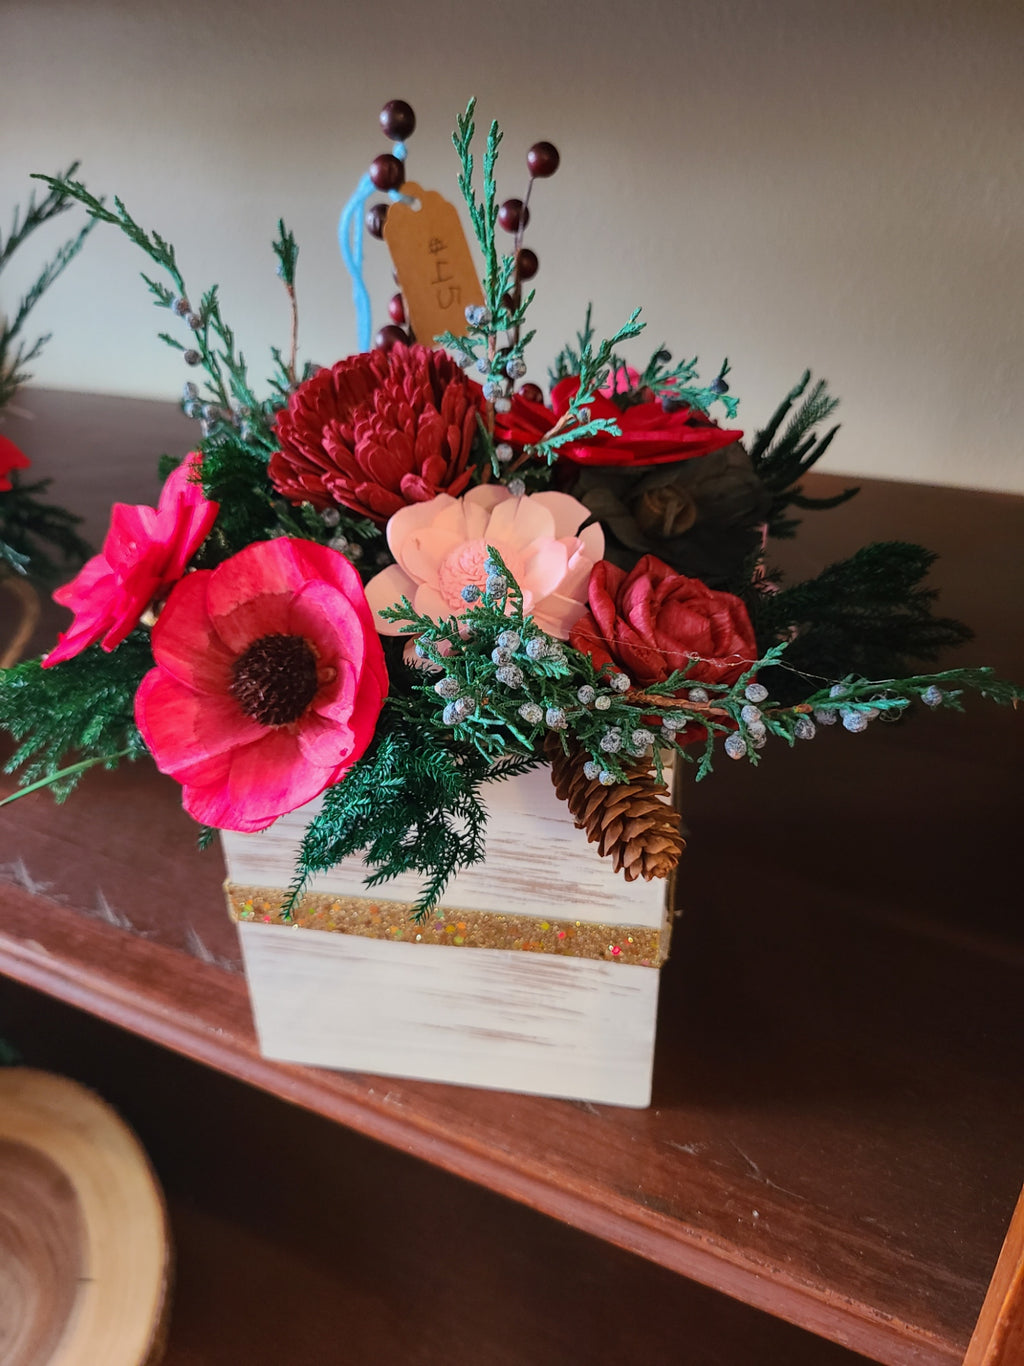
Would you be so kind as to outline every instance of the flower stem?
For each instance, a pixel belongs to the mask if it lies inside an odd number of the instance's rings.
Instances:
[[[50,786],[64,779],[80,774],[99,764],[109,765],[118,760],[129,757],[130,751],[126,749],[113,754],[93,757],[79,761],[56,772],[45,776],[0,800],[1,808],[36,791]]]

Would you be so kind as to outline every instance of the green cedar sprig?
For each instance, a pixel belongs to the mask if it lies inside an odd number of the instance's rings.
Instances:
[[[153,662],[148,633],[134,632],[110,654],[95,645],[73,658],[45,670],[37,659],[0,671],[0,728],[10,733],[19,744],[3,770],[8,773],[18,772],[23,786],[17,796],[25,795],[30,786],[49,786],[58,801],[64,801],[86,769],[98,765],[113,769],[122,758],[134,759],[147,751],[134,719],[134,698],[139,684]]]
[[[687,406],[708,415],[716,403],[721,405],[729,422],[736,419],[740,401],[728,392],[727,377],[731,369],[728,358],[724,359],[714,380],[706,386],[698,381],[698,357],[673,363],[671,354],[664,346],[655,351],[633,386],[634,392],[652,391],[656,396],[670,399],[679,406]]]
[[[498,206],[494,171],[503,134],[495,121],[490,127],[484,152],[482,198],[478,198],[473,179],[474,164],[473,147],[476,99],[470,101],[465,114],[458,116],[453,142],[460,161],[458,181],[485,264],[483,283],[485,307],[478,311],[468,310],[467,327],[462,334],[447,332],[435,340],[455,353],[465,367],[474,366],[483,376],[488,403],[507,398],[511,391],[510,376],[514,375],[535,332],[519,334],[534,296],[532,291],[511,308],[507,302],[515,277],[515,255],[498,255],[496,241]],[[594,332],[588,327],[587,337],[581,337],[578,361],[579,389],[568,410],[544,440],[526,448],[527,458],[554,464],[559,449],[567,443],[604,433],[616,435],[620,430],[610,419],[591,419],[586,407],[607,379],[615,346],[641,332],[638,308],[612,338],[603,341],[594,349]],[[483,443],[484,455],[494,474],[503,473],[493,450],[493,410],[490,406]]]
[[[587,325],[584,333],[579,334],[580,348],[577,359],[578,388],[571,398],[569,408],[541,442],[525,447],[528,456],[554,465],[561,447],[599,434],[620,435],[621,431],[617,423],[610,419],[592,418],[588,406],[610,377],[615,346],[639,335],[645,325],[638,322],[640,308],[635,309],[627,321],[611,337],[601,341],[594,350],[590,325],[590,306],[588,306]]]
[[[491,548],[487,588],[463,615],[437,621],[416,612],[407,599],[380,614],[417,639],[416,652],[436,670],[413,688],[411,698],[395,700],[395,706],[421,727],[424,736],[451,736],[490,761],[509,755],[538,757],[551,731],[574,740],[608,782],[623,781],[636,759],[650,754],[661,776],[661,748],[676,750],[697,767],[697,781],[711,772],[718,743],[728,741],[729,757],[748,757],[755,765],[768,734],[793,742],[806,734],[809,712],[824,711],[826,725],[840,714],[830,688],[842,688],[842,710],[876,715],[901,711],[931,688],[942,692],[936,704],[953,705],[946,686],[972,687],[996,701],[1009,701],[1019,695],[1013,685],[1001,684],[986,670],[966,670],[879,680],[848,674],[795,703],[771,699],[755,704],[747,692],[762,677],[777,677],[789,644],[780,641],[750,662],[734,682],[713,684],[692,680],[698,656],[662,683],[640,689],[613,667],[596,668],[590,657],[544,634],[525,611],[521,591],[497,551]],[[701,738],[700,750],[690,749],[681,733],[687,726]]]
[[[244,428],[246,441],[269,454],[276,448],[271,427],[273,416],[283,401],[278,390],[270,401],[261,403],[250,383],[245,355],[237,349],[235,335],[223,316],[217,286],[204,291],[197,308],[193,309],[173,245],[155,231],[147,232],[132,216],[120,198],[115,197],[111,209],[69,173],[62,177],[35,176],[62,196],[80,203],[94,220],[115,226],[147,255],[166,275],[174,288],[145,274],[141,275],[156,305],[185,321],[186,341],[166,331],[158,334],[161,340],[184,356],[196,374],[205,375],[205,395],[194,382],[186,385],[184,405],[190,416],[202,417],[209,430],[217,423],[238,424]],[[290,293],[293,289],[296,254],[294,239],[281,222],[273,248]],[[278,370],[288,371],[278,358]]]
[[[63,243],[7,318],[0,315],[0,408],[9,401],[18,387],[31,377],[27,367],[39,356],[50,335],[44,334],[30,343],[18,339],[31,311],[81,249],[94,224],[89,220],[76,236]],[[16,250],[39,228],[71,207],[70,199],[55,184],[40,201],[32,193],[23,211],[16,205],[10,231],[5,239],[0,232],[0,272],[10,262]],[[73,175],[80,163],[74,162],[56,183]]]
[[[628,377],[628,364],[622,357],[612,354],[609,358],[609,370],[615,402],[627,406],[641,397],[648,400],[651,392],[656,396],[669,396],[681,406],[685,405],[707,414],[716,402],[723,407],[728,420],[735,420],[740,402],[728,393],[727,377],[731,369],[727,357],[723,362],[715,379],[708,385],[698,383],[698,357],[673,363],[671,354],[664,345],[653,352],[644,369],[634,381]],[[570,342],[560,351],[549,374],[549,381],[552,387],[562,380],[580,374],[584,356],[593,343],[592,304],[588,304],[584,326],[577,334],[575,348]]]

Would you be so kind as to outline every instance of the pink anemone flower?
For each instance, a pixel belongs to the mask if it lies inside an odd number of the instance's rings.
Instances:
[[[256,831],[309,801],[337,781],[362,756],[370,742],[389,687],[383,652],[357,570],[337,551],[301,539],[281,538],[252,544],[211,571],[195,571],[174,587],[151,638],[156,667],[145,676],[136,695],[135,719],[159,769],[182,783],[184,809],[197,820],[222,829]]]
[[[146,505],[115,504],[101,553],[89,559],[73,580],[54,592],[53,600],[75,612],[74,620],[42,662],[47,668],[71,658],[102,639],[102,649],[112,651],[126,638],[150,606],[159,600],[182,576],[192,556],[209,534],[219,510],[219,504],[206,499],[196,478],[202,457],[193,452],[166,478],[156,510]]]
[[[466,612],[468,605],[461,592],[468,586],[485,587],[488,546],[496,548],[524,594],[524,611],[532,615],[540,629],[563,641],[586,610],[589,575],[604,553],[604,533],[597,524],[579,529],[592,514],[581,502],[566,494],[550,491],[517,497],[503,486],[490,484],[475,487],[459,499],[442,493],[428,502],[408,506],[393,515],[387,525],[388,543],[397,562],[374,577],[367,586],[367,596],[375,614],[407,597],[417,612],[436,620]],[[401,635],[400,624],[385,621],[377,615],[377,630],[386,635]]]

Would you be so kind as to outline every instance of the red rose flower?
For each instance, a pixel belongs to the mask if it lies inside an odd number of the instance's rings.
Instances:
[[[8,438],[0,433],[0,491],[9,491],[13,486],[8,476],[13,469],[27,468],[31,463],[21,450]]]
[[[91,558],[71,582],[52,593],[55,601],[75,612],[75,620],[42,662],[45,668],[73,657],[102,638],[103,650],[111,651],[124,640],[148,608],[181,578],[190,559],[209,533],[220,507],[205,498],[200,484],[194,479],[202,457],[192,452],[166,480],[156,509],[143,505],[113,505],[110,525],[101,553]]]
[[[701,581],[679,574],[653,555],[645,555],[629,573],[606,561],[598,562],[591,574],[588,593],[589,609],[569,633],[571,646],[590,655],[597,667],[610,663],[625,671],[634,683],[643,686],[665,681],[674,671],[689,668],[688,682],[733,683],[758,656],[754,633],[743,601],[731,594],[707,588]]]
[[[382,526],[401,507],[428,500],[443,492],[457,497],[471,481],[469,458],[482,405],[481,391],[443,351],[398,343],[386,352],[378,350],[356,355],[318,372],[291,395],[287,409],[278,415],[276,429],[281,448],[270,458],[269,475],[275,488],[292,503],[310,502],[320,510],[338,503]]]
[[[667,413],[658,398],[619,408],[606,392],[598,392],[587,406],[592,417],[612,420],[620,427],[621,436],[602,434],[563,446],[559,454],[573,463],[594,466],[646,466],[671,463],[707,455],[741,438],[742,431],[721,429],[700,412],[684,405]],[[518,446],[537,443],[569,408],[571,399],[579,391],[578,377],[566,377],[552,391],[552,409],[515,395],[510,413],[496,417],[496,436]]]
[[[213,570],[191,573],[174,588],[154,628],[151,640],[156,667],[145,676],[136,695],[136,722],[159,768],[183,784],[183,807],[198,821],[221,828],[254,832],[309,801],[339,779],[367,749],[387,692],[388,679],[382,650],[357,570],[340,553],[302,539],[281,538],[252,544]]]

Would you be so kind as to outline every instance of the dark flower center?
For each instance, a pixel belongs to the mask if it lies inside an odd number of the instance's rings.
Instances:
[[[308,642],[300,636],[268,635],[256,640],[234,663],[231,691],[243,711],[261,724],[269,726],[282,725],[297,720],[315,696],[318,684],[316,655]]]

